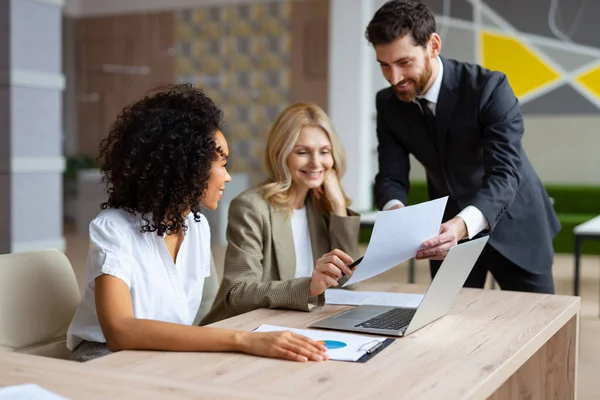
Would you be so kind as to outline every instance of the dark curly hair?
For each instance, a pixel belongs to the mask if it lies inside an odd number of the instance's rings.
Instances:
[[[123,109],[111,127],[108,135],[100,144],[101,171],[107,188],[108,200],[101,204],[101,208],[121,208],[133,214],[140,212],[145,223],[141,228],[141,232],[156,232],[161,236],[187,229],[183,215],[186,210],[192,209],[196,223],[200,221],[199,200],[205,195],[212,165],[224,152],[215,143],[215,134],[222,127],[223,113],[201,90],[189,84],[160,87],[152,94]]]
[[[428,7],[419,0],[392,0],[385,3],[374,15],[367,27],[365,33],[366,39],[374,46],[391,43],[397,39],[411,33],[416,45],[420,46],[425,48],[431,36],[436,30],[436,23],[434,14]]]

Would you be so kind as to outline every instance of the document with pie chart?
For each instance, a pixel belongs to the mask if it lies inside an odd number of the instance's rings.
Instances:
[[[352,334],[315,330],[299,329],[277,326],[263,324],[253,331],[256,332],[265,332],[290,331],[307,337],[311,339],[323,343],[327,348],[327,354],[330,360],[347,361],[356,361],[366,354],[366,352],[387,339],[386,337],[372,337]]]

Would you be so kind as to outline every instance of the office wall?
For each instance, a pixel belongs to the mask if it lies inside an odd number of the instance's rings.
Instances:
[[[329,0],[293,1],[246,1],[214,2],[208,1],[173,2],[171,11],[159,11],[159,4],[147,3],[147,11],[129,13],[127,8],[118,8],[116,3],[107,2],[115,7],[99,13],[87,11],[76,18],[65,16],[65,34],[75,38],[64,38],[65,45],[74,49],[65,53],[64,68],[74,86],[64,95],[69,109],[65,111],[65,130],[68,136],[65,145],[68,153],[97,156],[98,143],[106,135],[109,125],[124,106],[142,95],[146,89],[162,84],[177,82],[191,82],[202,88],[224,110],[226,122],[224,133],[228,137],[233,155],[230,164],[231,172],[249,174],[253,185],[264,179],[262,164],[266,136],[270,126],[282,109],[293,101],[314,101],[327,109],[328,52],[327,37]],[[292,41],[297,45],[292,53]]]
[[[375,156],[373,149],[375,141],[374,106],[374,94],[372,88],[371,73],[375,60],[371,56],[371,49],[358,27],[365,26],[371,17],[373,5],[371,0],[331,0],[329,71],[329,115],[345,149],[347,162],[346,174],[342,180],[342,184],[346,193],[351,200],[353,209],[361,211],[371,209],[373,204],[371,187],[375,171],[370,164]]]
[[[178,81],[193,83],[204,89],[207,93],[224,111],[226,122],[224,132],[230,144],[231,157],[230,162],[232,172],[249,173],[254,184],[263,179],[262,167],[265,143],[269,127],[281,111],[290,101],[290,75],[291,41],[290,25],[291,3],[274,1],[246,4],[220,5],[176,11],[176,39],[177,43],[176,76]]]
[[[147,94],[152,89],[158,86],[173,83],[175,79],[175,18],[172,12],[154,12],[148,13],[117,15],[106,17],[91,17],[78,19],[75,24],[75,80],[75,87],[77,116],[76,133],[77,153],[98,156],[100,140],[108,134],[110,126],[123,108]]]

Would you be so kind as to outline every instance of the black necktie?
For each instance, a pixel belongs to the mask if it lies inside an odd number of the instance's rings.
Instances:
[[[435,148],[437,144],[436,135],[436,122],[435,117],[429,106],[429,101],[424,98],[417,98],[421,106],[424,118],[425,125],[428,132],[433,145]]]

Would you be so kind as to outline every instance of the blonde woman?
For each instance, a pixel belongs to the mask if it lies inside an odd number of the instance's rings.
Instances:
[[[352,274],[348,266],[359,256],[358,247],[359,216],[347,208],[350,203],[340,184],[345,168],[345,156],[341,143],[324,111],[315,104],[299,103],[290,106],[279,115],[269,132],[265,154],[265,165],[269,179],[261,186],[246,191],[234,199],[230,206],[227,233],[228,245],[226,253],[224,277],[212,309],[202,323],[210,323],[259,308],[281,308],[308,311],[323,307],[325,289],[341,285],[341,276]]]

